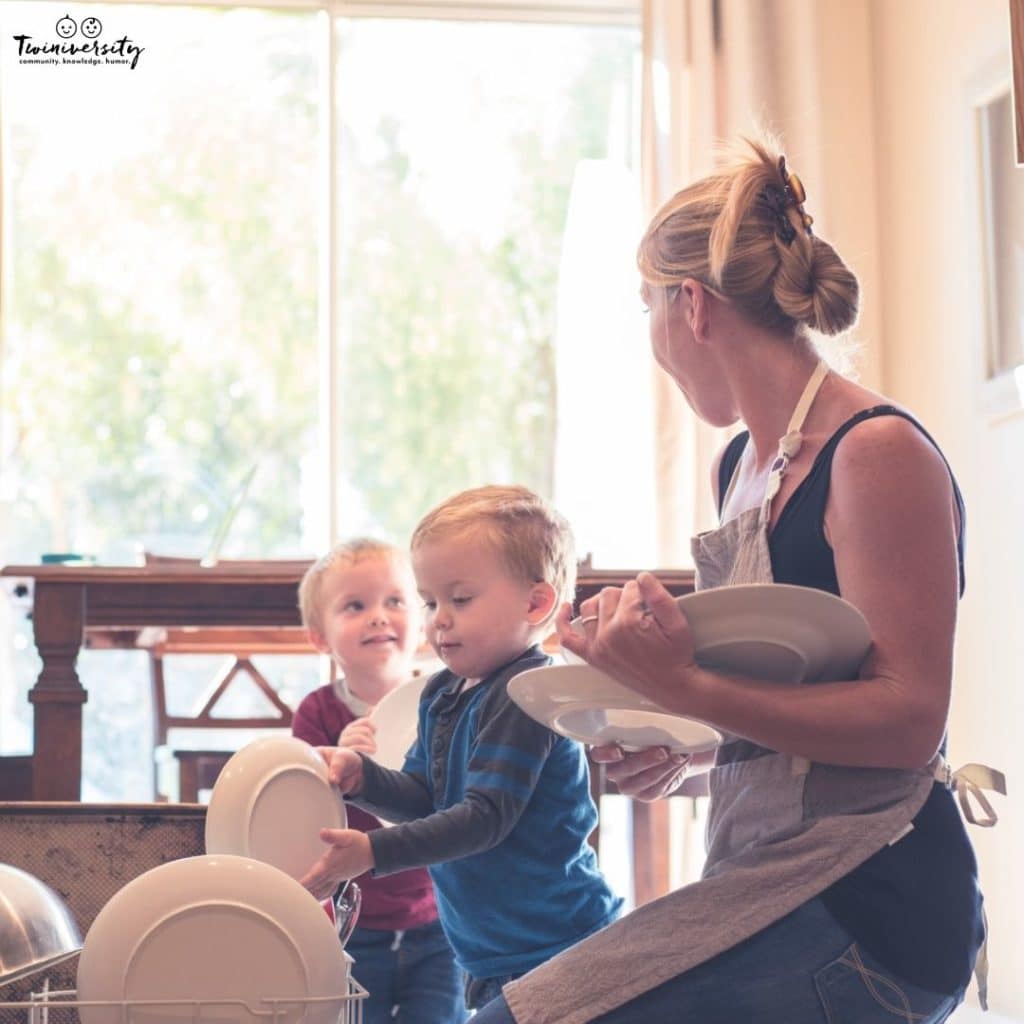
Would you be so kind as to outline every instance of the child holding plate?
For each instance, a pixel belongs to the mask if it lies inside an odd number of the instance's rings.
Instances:
[[[509,698],[505,684],[518,673],[551,663],[539,645],[551,630],[557,607],[574,595],[575,561],[571,531],[563,518],[527,488],[489,486],[460,493],[428,513],[412,534],[412,562],[419,594],[425,604],[427,637],[446,667],[429,680],[420,699],[417,740],[400,772],[381,768],[366,752],[346,748],[324,749],[333,780],[346,796],[402,825],[372,832],[325,829],[320,836],[333,845],[302,881],[316,897],[329,896],[339,881],[372,870],[375,878],[417,866],[428,866],[437,891],[440,919],[466,977],[466,1005],[473,1010],[495,998],[506,983],[616,920],[621,906],[597,868],[596,857],[587,840],[597,822],[583,747],[527,717]]]
[[[372,755],[377,751],[374,723],[367,717],[382,699],[413,676],[413,659],[422,635],[420,607],[407,554],[392,545],[368,538],[357,538],[338,545],[311,566],[299,586],[299,602],[303,623],[315,648],[331,657],[341,677],[307,695],[296,710],[292,734],[315,746],[334,745]],[[370,993],[363,1007],[363,1024],[383,1024],[397,1019],[433,1024],[458,1024],[465,1020],[458,969],[440,924],[430,876],[421,867],[383,877],[359,877],[362,900],[359,922],[345,947],[355,959],[355,976]],[[381,822],[365,810],[349,808],[348,825],[364,834],[381,827]]]

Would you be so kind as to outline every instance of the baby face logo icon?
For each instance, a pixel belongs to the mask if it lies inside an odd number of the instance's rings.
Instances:
[[[64,17],[57,21],[55,28],[58,35],[63,39],[69,39],[74,36],[77,30],[77,23],[66,14]]]
[[[84,19],[81,24],[81,30],[83,35],[89,39],[95,39],[101,34],[102,28],[101,22],[98,18],[90,16]]]

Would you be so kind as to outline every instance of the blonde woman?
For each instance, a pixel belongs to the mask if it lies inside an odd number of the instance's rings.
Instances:
[[[948,466],[930,436],[904,409],[834,372],[821,361],[806,329],[835,335],[854,324],[858,306],[857,279],[830,245],[814,233],[801,184],[771,144],[749,144],[731,165],[675,195],[655,217],[639,247],[653,353],[703,420],[716,426],[745,425],[710,467],[722,525],[692,541],[699,588],[775,580],[838,593],[859,608],[870,625],[874,646],[854,680],[793,687],[699,669],[686,620],[664,588],[649,573],[584,603],[585,638],[573,634],[564,611],[559,628],[564,645],[667,710],[711,723],[728,736],[713,758],[707,865],[702,880],[638,910],[507,987],[476,1024],[580,1022],[819,1024],[944,1021],[961,999],[984,934],[975,860],[952,796],[942,783],[957,601],[963,585],[963,503]],[[651,799],[671,790],[688,767],[657,749],[630,756],[607,749],[596,752],[624,791]]]

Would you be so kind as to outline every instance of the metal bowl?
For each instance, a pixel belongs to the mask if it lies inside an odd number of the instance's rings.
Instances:
[[[34,876],[9,864],[0,864],[0,985],[5,985],[38,971],[52,966],[78,953],[83,945],[77,925],[63,901],[51,888]]]

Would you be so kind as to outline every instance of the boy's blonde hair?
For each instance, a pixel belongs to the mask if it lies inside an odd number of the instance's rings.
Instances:
[[[576,561],[573,535],[567,520],[543,499],[525,487],[514,485],[490,485],[460,492],[434,508],[422,518],[411,537],[412,552],[428,541],[470,533],[480,533],[492,544],[514,577],[528,583],[548,582],[556,591],[556,606],[575,597]]]
[[[369,537],[356,537],[337,544],[331,550],[314,562],[304,574],[298,589],[298,602],[303,625],[308,630],[323,631],[322,626],[320,599],[323,580],[329,572],[339,566],[351,566],[369,558],[391,559],[408,568],[409,562],[407,552],[388,542]]]

